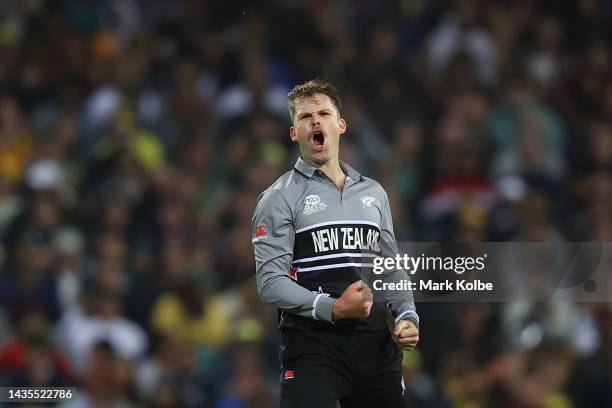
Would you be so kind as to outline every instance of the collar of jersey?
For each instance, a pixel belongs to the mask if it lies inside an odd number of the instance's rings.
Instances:
[[[312,178],[313,174],[318,169],[308,164],[300,157],[296,161],[294,168],[307,177]],[[340,160],[339,163],[341,168],[346,175],[352,179],[356,181],[361,181],[362,177],[356,170],[346,163]]]

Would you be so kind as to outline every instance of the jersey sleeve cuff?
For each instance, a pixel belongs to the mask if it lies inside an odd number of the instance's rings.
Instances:
[[[334,299],[326,295],[320,294],[316,299],[316,303],[313,309],[313,317],[317,320],[322,320],[330,322],[333,322],[332,317],[332,308]]]
[[[408,310],[400,314],[395,320],[396,325],[400,320],[409,320],[413,321],[416,325],[418,328],[419,326],[419,317],[417,313],[412,310]]]

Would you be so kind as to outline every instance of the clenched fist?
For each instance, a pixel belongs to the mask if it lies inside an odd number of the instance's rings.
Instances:
[[[402,350],[410,351],[414,350],[419,339],[419,331],[415,323],[409,320],[400,320],[395,326],[392,335],[393,339],[398,345]]]
[[[363,318],[368,317],[373,303],[373,296],[371,290],[363,281],[359,280],[350,285],[333,304],[332,311],[332,317],[334,321],[344,318]]]

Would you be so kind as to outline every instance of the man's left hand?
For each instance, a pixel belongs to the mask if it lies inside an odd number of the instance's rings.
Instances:
[[[398,345],[402,350],[410,351],[414,350],[418,342],[419,338],[419,331],[415,323],[410,320],[404,320],[401,320],[396,324],[392,334],[393,339]]]

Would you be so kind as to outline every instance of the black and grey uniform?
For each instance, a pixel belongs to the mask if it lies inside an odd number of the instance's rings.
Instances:
[[[384,301],[374,303],[369,317],[365,319],[342,319],[332,322],[332,304],[349,285],[361,279],[367,282],[363,272],[370,270],[374,255],[395,256],[396,248],[389,202],[384,189],[375,181],[361,175],[345,163],[339,163],[347,178],[342,191],[321,171],[309,165],[299,158],[293,169],[282,176],[259,197],[252,224],[256,266],[257,287],[262,300],[278,307],[282,339],[281,350],[282,407],[331,407],[339,399],[345,406],[360,406],[347,402],[358,394],[361,404],[372,396],[379,407],[401,406],[403,383],[401,376],[401,353],[389,337],[387,321],[390,312],[396,322],[402,319],[418,320],[411,293],[396,291],[385,295]],[[383,279],[397,281],[406,277],[402,270],[382,274]],[[382,393],[389,402],[385,406]],[[368,380],[374,374],[377,381]]]

